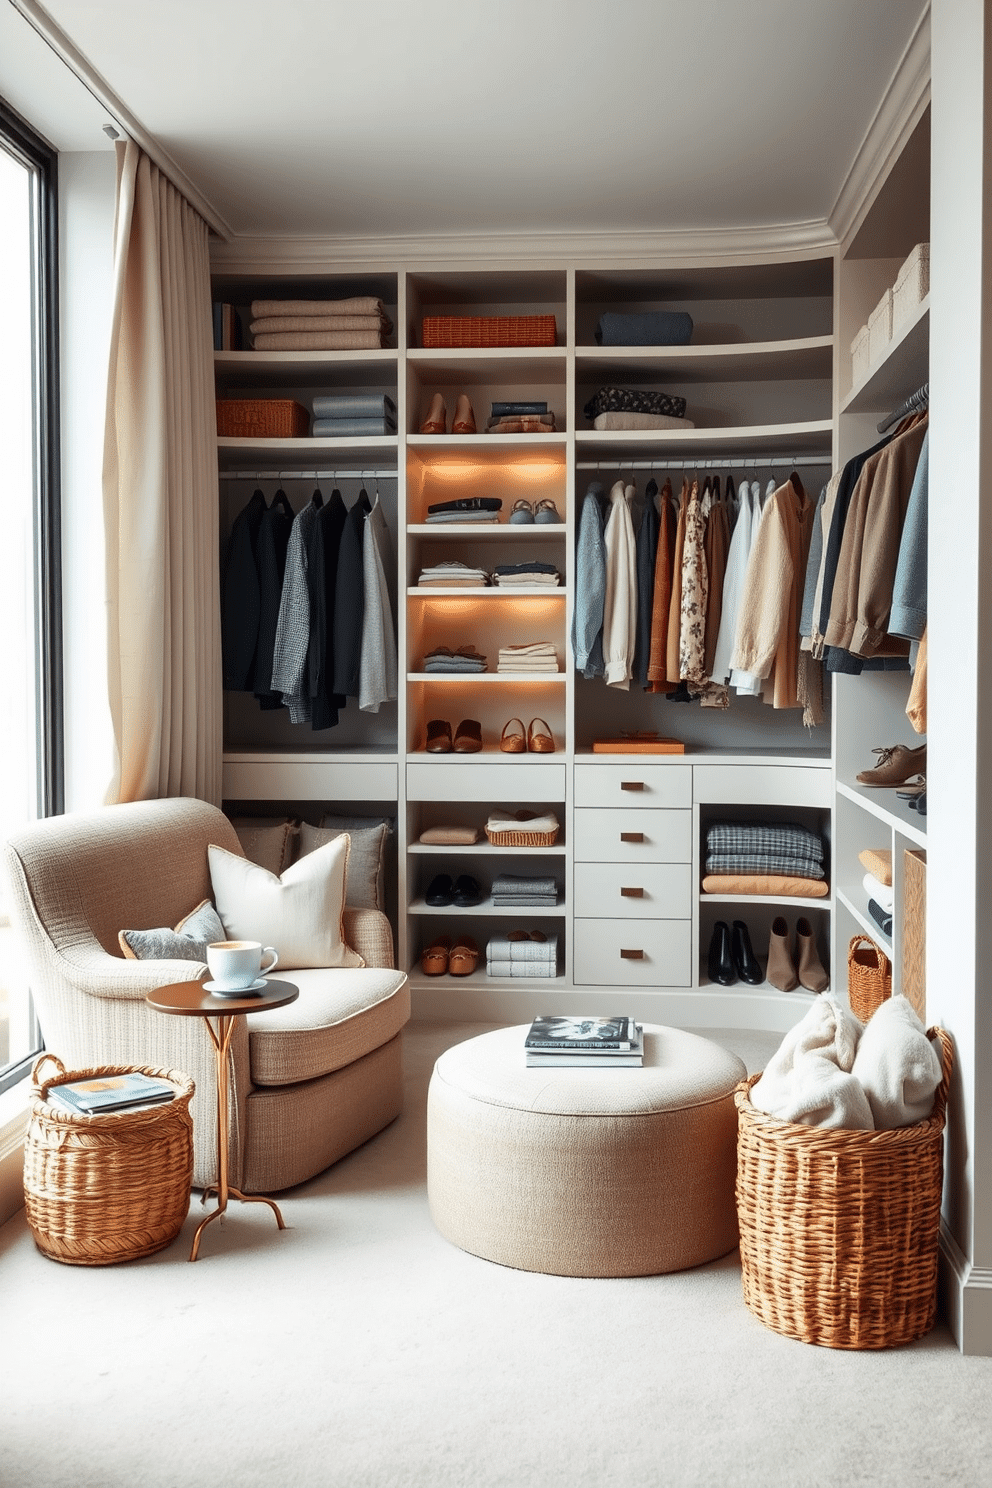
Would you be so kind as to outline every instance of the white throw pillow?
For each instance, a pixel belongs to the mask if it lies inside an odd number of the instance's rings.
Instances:
[[[208,859],[215,904],[229,939],[255,940],[275,947],[279,955],[279,970],[310,967],[364,967],[365,961],[344,942],[342,916],[350,840],[346,834],[294,863],[279,877],[242,857],[212,844],[208,847]]]

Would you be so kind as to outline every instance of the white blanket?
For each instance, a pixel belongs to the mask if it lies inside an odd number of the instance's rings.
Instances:
[[[751,1089],[750,1098],[755,1108],[787,1121],[813,1126],[871,1130],[875,1124],[865,1090],[852,1071],[863,1026],[836,998],[821,995],[798,1024],[788,1032],[760,1078]]]
[[[942,1077],[941,1061],[937,1051],[926,1036],[925,1028],[905,996],[896,995],[882,1003],[865,1028],[858,1045],[852,1072],[865,1090],[877,1130],[889,1129],[908,1125],[928,1117],[932,1111],[934,1095]]]

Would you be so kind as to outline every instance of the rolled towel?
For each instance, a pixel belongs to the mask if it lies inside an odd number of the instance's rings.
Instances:
[[[927,1118],[932,1111],[934,1096],[942,1077],[941,1059],[927,1036],[924,1026],[905,996],[895,995],[883,1002],[871,1018],[860,1038],[852,1071],[866,1093],[876,1129],[885,1130],[908,1125]]]
[[[833,996],[821,995],[798,1024],[788,1032],[758,1081],[751,1087],[750,1098],[755,1108],[786,1121],[812,1126],[870,1130],[875,1126],[871,1108],[862,1084],[852,1073],[863,1025]]]

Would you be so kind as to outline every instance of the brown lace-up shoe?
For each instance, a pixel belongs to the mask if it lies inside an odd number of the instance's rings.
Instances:
[[[857,776],[858,783],[872,787],[896,787],[904,785],[911,777],[926,773],[926,759],[927,747],[925,743],[913,750],[902,745],[872,749],[879,758],[874,768],[860,772]]]

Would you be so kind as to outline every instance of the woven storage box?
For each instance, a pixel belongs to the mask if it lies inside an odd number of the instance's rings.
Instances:
[[[917,245],[901,267],[893,289],[893,330],[912,316],[929,291],[929,242]]]
[[[304,406],[292,399],[217,399],[217,432],[220,437],[253,438],[291,438],[309,436],[310,415]]]
[[[491,832],[487,825],[486,834],[489,841],[494,847],[549,847],[554,845],[557,839],[559,828],[547,833],[528,832],[522,828],[503,832]]]
[[[422,324],[422,343],[425,348],[553,347],[556,343],[556,322],[554,314],[504,317],[452,317],[438,316],[424,317]]]
[[[879,361],[892,339],[892,308],[893,298],[891,288],[886,290],[875,309],[870,314],[868,323],[869,339],[869,362],[872,366]]]
[[[857,935],[850,941],[848,953],[848,996],[851,1009],[855,1017],[862,1023],[866,1023],[881,1004],[891,996],[892,987],[891,974],[891,964],[881,948],[867,935]]]
[[[938,1248],[943,1171],[943,1129],[952,1058],[951,1041],[941,1028],[929,1032],[939,1040],[943,1074],[930,1117],[911,1126],[882,1131],[842,1130],[789,1123],[757,1111],[749,1096],[758,1074],[738,1086],[735,1096],[739,1117],[737,1195],[744,1300],[749,1310],[772,1330],[808,1343],[847,1349],[879,1349],[908,1343],[929,1331],[936,1321]]]
[[[869,333],[868,325],[863,325],[851,344],[852,368],[852,385],[857,386],[867,374],[870,364]]]
[[[24,1148],[24,1188],[27,1219],[39,1250],[54,1259],[76,1265],[101,1265],[136,1259],[164,1248],[178,1236],[189,1208],[193,1166],[192,1120],[189,1108],[195,1087],[188,1075],[174,1070],[141,1066],[108,1066],[69,1073],[55,1056],[45,1053],[34,1063],[29,1123]],[[65,1111],[47,1101],[52,1087],[69,1081],[124,1074],[132,1071],[168,1080],[176,1086],[176,1099],[146,1108],[85,1117]],[[50,1077],[42,1081],[41,1070],[47,1063],[53,1067]]]
[[[904,863],[902,927],[902,991],[922,1021],[926,1019],[926,890],[927,856],[925,850],[904,850]]]

